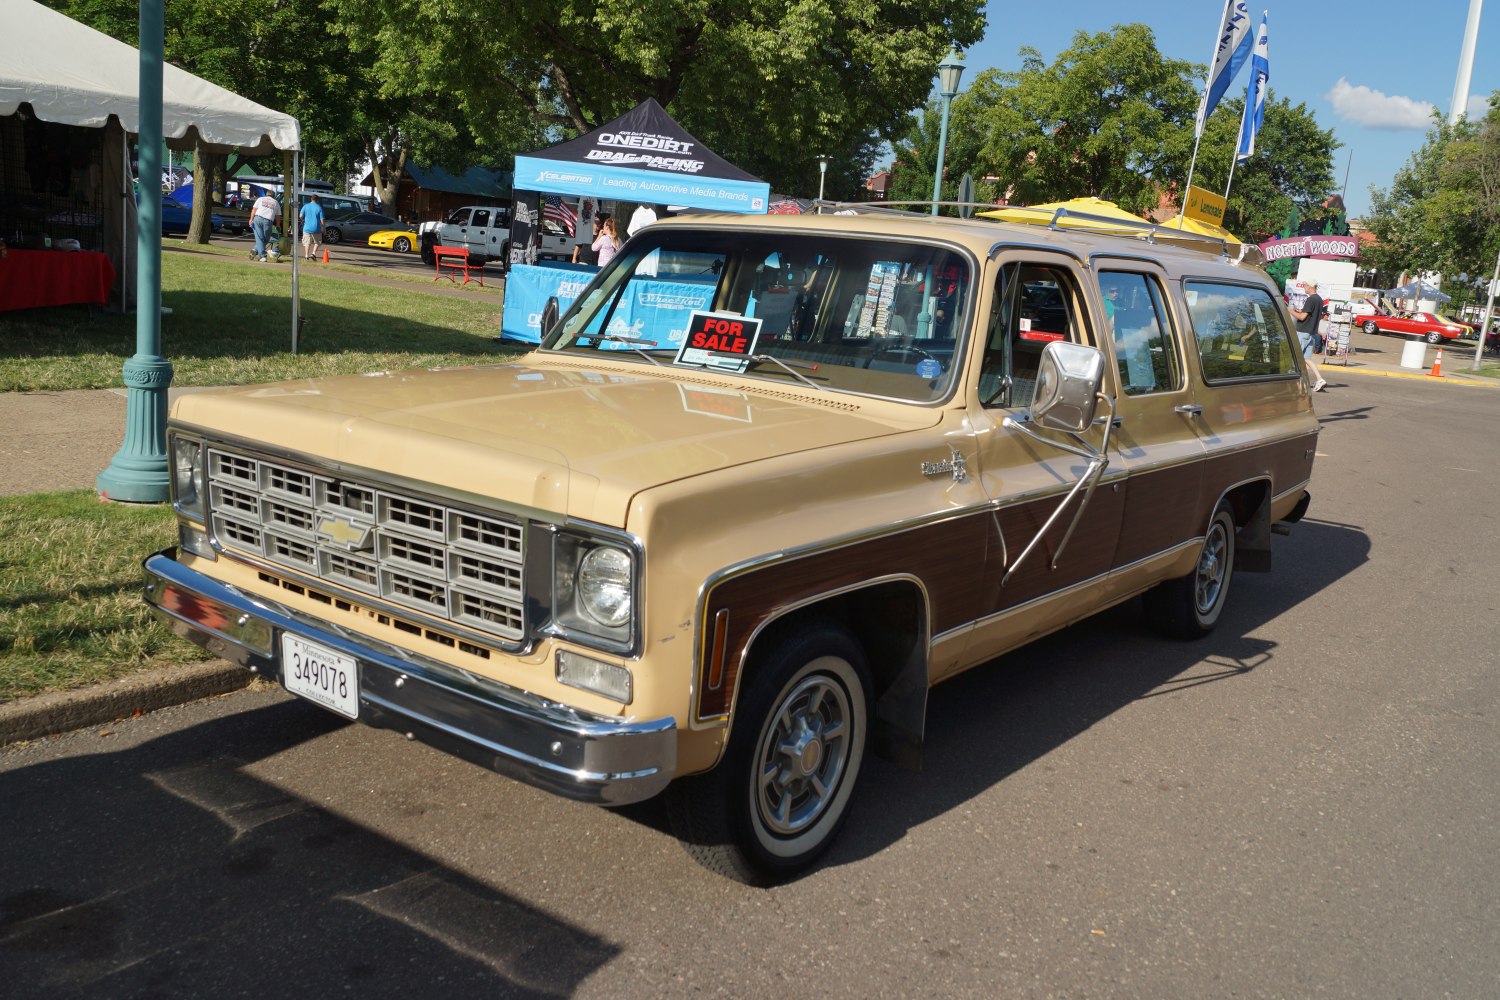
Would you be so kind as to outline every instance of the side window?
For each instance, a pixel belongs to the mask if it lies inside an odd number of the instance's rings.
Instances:
[[[481,228],[489,226],[490,212],[487,210],[474,210],[472,218],[472,225]]]
[[[1099,280],[1104,302],[1106,322],[1112,340],[1123,394],[1132,396],[1181,389],[1183,384],[1175,338],[1161,285],[1152,277],[1142,273],[1101,271]]]
[[[468,225],[471,212],[471,209],[461,209],[454,212],[449,219],[449,223],[460,226],[464,226]]]
[[[1265,288],[1189,279],[1184,285],[1188,309],[1201,358],[1204,378],[1209,383],[1241,379],[1293,376],[1298,374],[1295,345],[1276,302]]]
[[[1030,404],[1043,347],[1051,341],[1082,342],[1078,288],[1069,271],[1049,265],[1013,264],[1002,268],[995,300],[997,304],[990,322],[980,381],[980,401],[987,406],[1016,407]]]

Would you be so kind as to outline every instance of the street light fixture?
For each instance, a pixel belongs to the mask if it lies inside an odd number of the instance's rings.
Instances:
[[[941,190],[948,124],[951,101],[958,94],[960,81],[965,65],[955,48],[951,50],[938,66],[939,87],[942,100],[940,131],[931,215],[937,216],[938,212]]]
[[[827,167],[830,157],[826,154],[818,154],[817,158],[819,162],[820,174],[818,199],[820,203],[824,197],[824,190]]]

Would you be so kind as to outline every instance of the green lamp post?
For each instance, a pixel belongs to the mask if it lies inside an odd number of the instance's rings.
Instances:
[[[122,378],[127,390],[126,426],[123,445],[96,480],[97,490],[107,499],[156,504],[169,498],[169,472],[165,443],[167,397],[173,371],[170,363],[160,355],[161,198],[143,195],[138,202],[136,353],[122,364]],[[163,100],[163,0],[142,0],[139,16],[139,66],[138,177],[149,178],[154,187],[161,171]]]
[[[940,131],[931,212],[934,216],[938,214],[945,154],[950,107],[953,99],[958,94],[960,81],[965,65],[955,48],[951,50],[938,66],[939,87],[942,101],[940,123]]]

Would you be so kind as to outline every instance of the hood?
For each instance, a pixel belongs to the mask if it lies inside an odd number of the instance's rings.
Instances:
[[[624,528],[630,498],[653,486],[771,457],[930,426],[940,418],[935,409],[826,393],[810,398],[775,384],[691,379],[678,369],[634,371],[621,364],[588,365],[531,356],[516,364],[343,376],[184,394],[173,404],[173,421],[318,459],[537,509]]]

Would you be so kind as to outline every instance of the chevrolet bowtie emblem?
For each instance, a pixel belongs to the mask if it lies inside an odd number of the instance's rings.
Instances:
[[[359,551],[370,547],[372,526],[358,524],[340,517],[322,517],[319,522],[318,528],[319,534],[345,547],[351,551]]]

